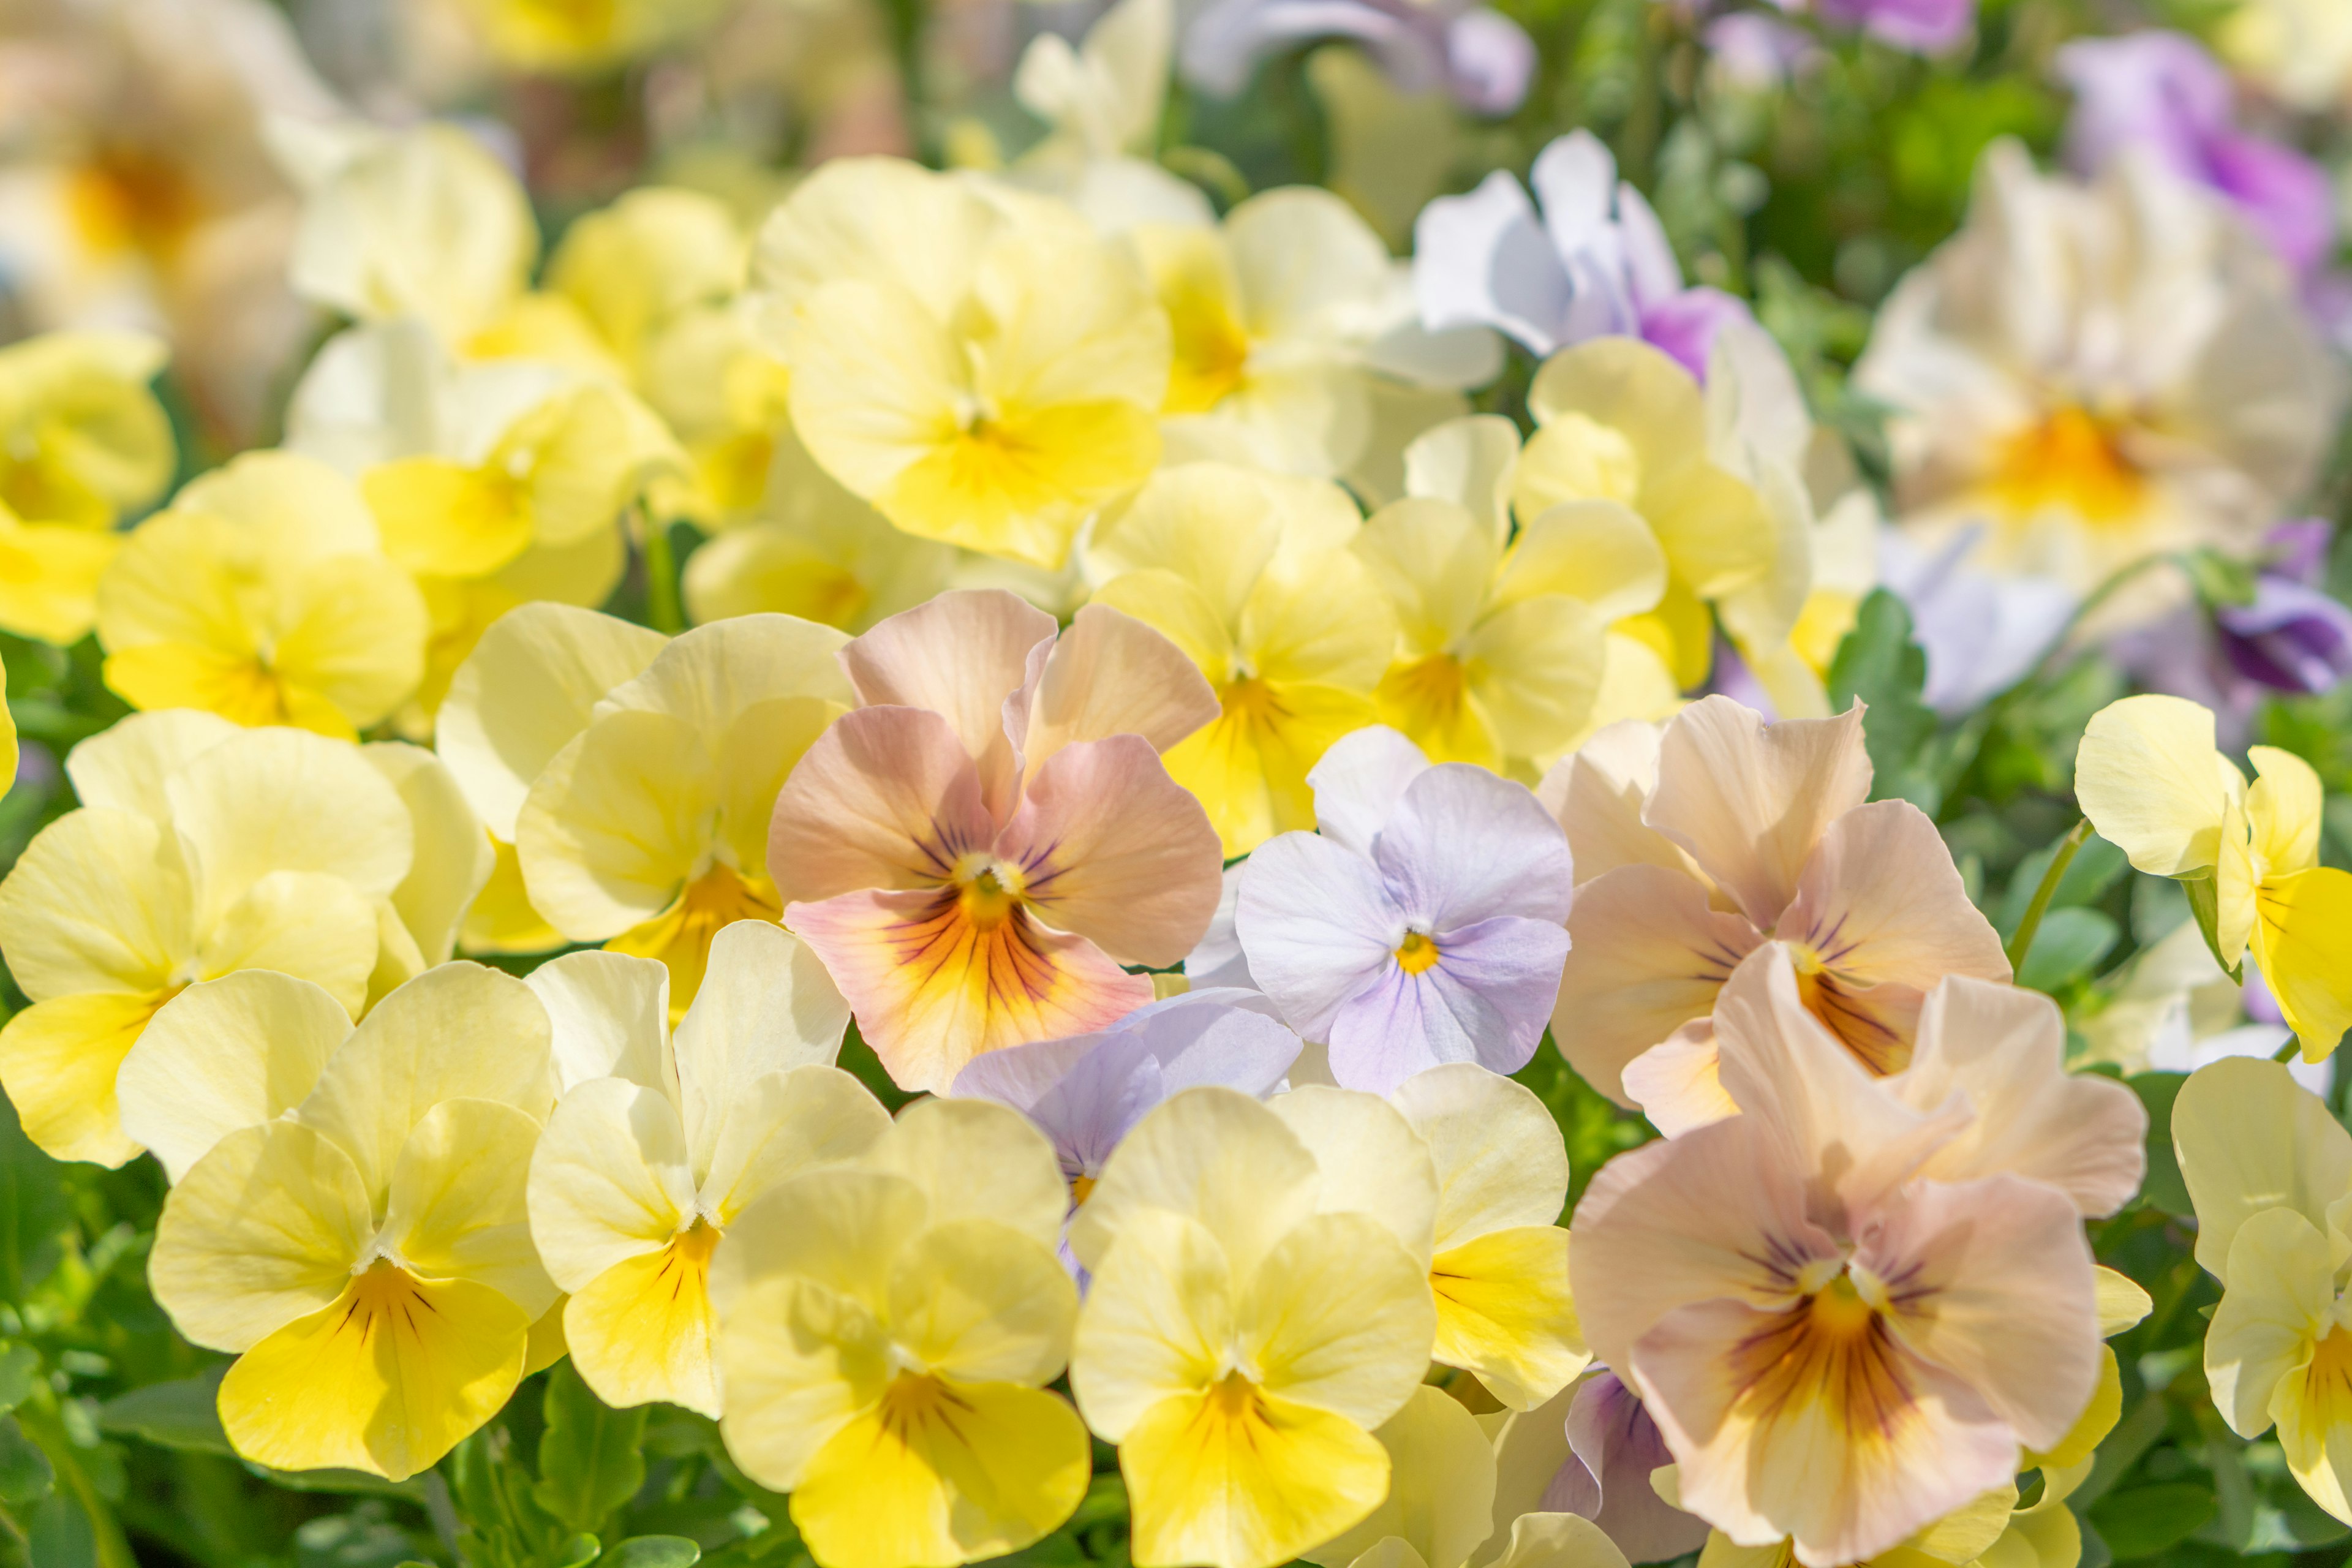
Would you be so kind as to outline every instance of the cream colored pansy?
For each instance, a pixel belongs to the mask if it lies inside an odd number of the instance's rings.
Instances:
[[[1589,726],[1611,657],[1605,630],[1612,622],[1654,609],[1666,587],[1666,560],[1647,526],[1625,507],[1611,501],[1570,502],[1549,510],[1505,544],[1495,529],[1453,502],[1409,497],[1383,508],[1368,520],[1352,548],[1371,568],[1396,611],[1401,636],[1397,655],[1375,694],[1381,719],[1412,740],[1435,762],[1470,762],[1501,772],[1515,761],[1531,777],[1539,763],[1567,750]]]
[[[2343,1262],[2352,1252],[2352,1141],[2323,1102],[2293,1082],[2281,1064],[2236,1058],[2201,1068],[2181,1089],[2174,1111],[2174,1142],[2198,1214],[2197,1258],[2224,1287],[2206,1338],[2204,1362],[2215,1405],[2233,1432],[2251,1439],[2274,1426],[2290,1471],[2311,1499],[2338,1521],[2352,1519],[2352,1304],[2338,1288]]]
[[[760,1485],[791,1492],[791,1517],[810,1553],[832,1568],[884,1568],[964,1563],[1015,1552],[1061,1525],[1087,1491],[1091,1466],[1085,1426],[1064,1399],[1042,1387],[1064,1369],[1077,1307],[1076,1288],[1054,1255],[1067,1194],[1049,1144],[1013,1111],[982,1100],[917,1100],[855,1163],[801,1173],[745,1210],[715,1258],[711,1281],[727,1406],[720,1431],[731,1458]]]
[[[1296,1091],[1273,1108],[1229,1089],[1194,1088],[1174,1095],[1143,1117],[1115,1152],[1070,1228],[1070,1247],[1093,1275],[1078,1327],[1071,1379],[1080,1407],[1097,1434],[1117,1444],[1132,1510],[1131,1556],[1143,1568],[1208,1563],[1219,1568],[1272,1568],[1364,1521],[1389,1492],[1391,1461],[1371,1432],[1404,1408],[1426,1368],[1437,1320],[1423,1265],[1439,1197],[1425,1148],[1392,1110],[1375,1099],[1341,1090]]]
[[[0,501],[22,518],[102,530],[153,500],[170,480],[176,459],[170,420],[148,385],[168,358],[163,342],[143,333],[115,331],[69,331],[44,334],[0,348]]]
[[[1333,741],[1378,719],[1373,694],[1397,647],[1394,616],[1372,571],[1349,549],[1360,526],[1354,505],[1334,486],[1202,462],[1162,469],[1129,505],[1099,524],[1087,553],[1087,571],[1099,584],[1094,601],[1125,611],[1164,633],[1198,666],[1220,699],[1220,717],[1169,750],[1164,760],[1171,775],[1202,802],[1229,857],[1247,853],[1276,833],[1314,826],[1313,804],[1306,775]]]
[[[1214,213],[1199,189],[1151,162],[1167,95],[1176,28],[1175,8],[1170,0],[1122,0],[1095,20],[1076,47],[1052,31],[1040,34],[1026,47],[1013,78],[1013,91],[1022,105],[1051,127],[1002,177],[1017,185],[1061,196],[1107,232],[1123,230],[1143,222],[1213,226]]]
[[[1168,385],[1169,331],[1141,269],[1125,246],[1097,237],[1075,212],[1040,197],[992,199],[980,186],[893,159],[841,158],[823,165],[764,224],[754,253],[753,278],[791,372],[790,407],[800,437],[824,469],[907,531],[1054,570],[1065,563],[1074,534],[1093,512],[1141,482],[1160,458],[1155,416]]]
[[[671,1009],[680,1016],[694,998],[712,935],[736,919],[777,920],[783,907],[766,868],[767,835],[775,795],[803,752],[851,701],[850,687],[834,657],[848,639],[834,629],[780,615],[744,616],[699,628],[674,640],[596,613],[534,604],[499,621],[458,670],[443,712],[438,747],[492,835],[515,844],[530,902],[565,938],[662,961],[671,971]]]
[[[0,500],[0,631],[65,647],[87,636],[95,624],[97,586],[121,543],[117,536],[66,523],[23,521]]]
[[[2250,950],[2308,1062],[2327,1057],[2352,1022],[2352,873],[2318,864],[2324,788],[2310,763],[2277,748],[2256,746],[2248,753],[2258,775],[2252,786],[2216,748],[2212,711],[2180,698],[2140,695],[2111,704],[2091,719],[2077,756],[2074,787],[2092,826],[2123,849],[2142,872],[2179,879],[2189,889],[2219,962],[2234,972]]]
[[[99,582],[95,606],[108,685],[139,709],[195,707],[247,725],[289,724],[346,739],[382,721],[414,692],[424,673],[428,614],[417,588],[385,559],[367,507],[350,480],[318,460],[286,451],[248,453],[186,486],[171,507],[134,531]]]
[[[551,1277],[566,1291],[563,1332],[575,1368],[605,1404],[622,1407],[661,1399],[715,1417],[722,1414],[708,1280],[712,1254],[743,1209],[798,1173],[860,1155],[889,1126],[887,1114],[854,1079],[834,1067],[849,1011],[814,955],[775,926],[740,921],[713,938],[707,980],[672,1038],[667,970],[651,961],[608,953],[575,953],[551,961],[528,978],[554,1020],[555,1060],[564,1093],[532,1158],[529,1196],[533,1234]]]
[[[617,362],[637,377],[667,329],[698,308],[731,300],[743,287],[750,243],[727,205],[709,194],[675,187],[649,185],[637,187],[603,209],[581,216],[567,228],[548,262],[546,287],[578,310]]]
[[[2278,98],[2300,110],[2321,112],[2352,103],[2352,15],[2328,0],[2239,0],[2221,23],[2217,40],[2221,53]]]
[[[398,1480],[428,1468],[500,1408],[526,1371],[531,1325],[558,1298],[532,1247],[524,1198],[530,1155],[554,1097],[547,1013],[522,982],[474,964],[432,970],[394,992],[357,1029],[340,1038],[333,1010],[281,997],[245,1015],[267,1031],[241,1037],[232,1026],[210,1037],[223,1072],[248,1071],[253,1059],[309,1055],[324,1065],[292,1112],[221,1132],[205,1103],[157,1110],[183,1121],[182,1154],[216,1136],[185,1168],[165,1202],[148,1269],[156,1299],[189,1340],[238,1356],[220,1385],[219,1413],[231,1445],[247,1459],[278,1469],[354,1468]]]
[[[2037,173],[2024,147],[2004,140],[1983,154],[1967,225],[1888,297],[1854,375],[1856,388],[1887,407],[1898,523],[1927,551],[1978,528],[1970,561],[1995,574],[2053,576],[2081,596],[2131,563],[2165,552],[2206,545],[2247,555],[2311,480],[2336,426],[2341,374],[2284,271],[2260,237],[2218,199],[2145,154],[2118,157],[2091,184]],[[2106,604],[2108,623],[2146,617],[2182,593],[2178,579],[2144,579]]]
[[[1349,475],[1370,459],[1376,435],[1395,449],[1419,430],[1381,426],[1381,395],[1388,383],[1447,393],[1491,380],[1500,368],[1499,342],[1482,329],[1433,335],[1421,331],[1404,270],[1361,217],[1338,195],[1311,186],[1265,191],[1237,205],[1219,226],[1145,225],[1133,233],[1172,331],[1174,360],[1164,406],[1172,447],[1182,455],[1228,457],[1274,470],[1325,479]],[[1458,399],[1426,404],[1423,426],[1465,411]]]
[[[1662,603],[1637,629],[1665,662],[1678,686],[1691,688],[1705,679],[1712,656],[1714,610],[1742,647],[1773,647],[1795,623],[1810,580],[1811,510],[1801,481],[1754,441],[1738,437],[1738,422],[1709,400],[1689,372],[1662,352],[1634,339],[1606,336],[1567,349],[1544,363],[1528,394],[1536,426],[1511,475],[1513,508],[1524,524],[1567,501],[1611,501],[1631,510],[1647,524],[1667,562],[1669,584]]]
[[[417,833],[397,788],[354,747],[289,729],[244,731],[206,713],[177,711],[133,716],[73,750],[66,771],[84,805],[42,829],[0,888],[0,943],[19,985],[35,1002],[0,1029],[0,1078],[30,1137],[53,1156],[120,1165],[140,1151],[118,1121],[116,1069],[160,1006],[190,983],[247,968],[276,969],[320,983],[352,1015],[362,1009],[380,956],[380,910],[412,873]]]

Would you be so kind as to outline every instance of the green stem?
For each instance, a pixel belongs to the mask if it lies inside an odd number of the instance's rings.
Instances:
[[[2049,905],[2069,865],[2089,836],[2091,827],[2087,818],[2080,819],[2060,843],[2006,951],[2013,972],[2020,970],[2032,945]]]
[[[644,515],[644,550],[647,577],[647,617],[653,629],[674,637],[684,630],[684,617],[679,596],[678,568],[667,522],[655,518],[649,509]]]
[[[117,1520],[77,1458],[71,1441],[54,1408],[54,1397],[37,1396],[16,1411],[20,1426],[49,1461],[58,1485],[70,1494],[89,1520],[95,1543],[98,1568],[140,1568]]]

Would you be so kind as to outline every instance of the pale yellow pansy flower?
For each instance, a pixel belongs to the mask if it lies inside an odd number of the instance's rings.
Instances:
[[[2248,752],[2258,776],[2252,785],[2217,751],[2212,711],[2183,699],[2151,695],[2123,699],[2092,717],[2077,755],[2074,787],[2085,815],[2098,833],[2125,850],[2136,868],[2187,883],[2220,961],[2233,971],[2250,950],[2309,1062],[2327,1057],[2352,1022],[2352,873],[2318,864],[2324,786],[2307,762],[2277,748],[2256,746]]]
[[[616,361],[637,377],[665,331],[697,308],[730,300],[744,286],[750,242],[727,204],[704,192],[651,184],[632,190],[604,208],[584,215],[569,226],[549,260],[545,288],[577,310]]]
[[[1395,608],[1401,634],[1397,655],[1375,694],[1381,721],[1412,739],[1434,762],[1471,762],[1500,772],[1516,760],[1528,773],[1568,748],[1589,728],[1611,655],[1605,630],[1612,623],[1654,609],[1666,587],[1666,559],[1647,525],[1622,504],[1603,500],[1563,503],[1530,521],[1507,543],[1463,507],[1445,500],[1408,497],[1375,511],[1353,543]]]
[[[848,1009],[814,954],[775,926],[740,921],[714,938],[707,980],[674,1037],[669,1029],[668,972],[654,962],[613,953],[578,952],[551,961],[528,978],[551,1016],[562,1098],[533,1157],[529,1199],[534,1237],[551,1278],[569,1293],[562,1318],[573,1365],[604,1402],[620,1407],[662,1399],[714,1417],[722,1414],[707,1275],[713,1252],[744,1208],[800,1172],[858,1156],[890,1125],[887,1112],[856,1080],[833,1065],[848,1022]]]
[[[1749,452],[1717,435],[1706,395],[1691,374],[1668,356],[1636,339],[1604,336],[1563,351],[1544,363],[1529,390],[1528,407],[1537,423],[1512,474],[1512,505],[1523,523],[1566,501],[1606,500],[1628,508],[1648,525],[1666,560],[1670,578],[1664,599],[1638,628],[1685,689],[1704,680],[1713,650],[1710,609],[1741,605],[1762,591],[1768,603],[1803,597],[1810,517],[1795,478],[1770,468],[1743,472]],[[1797,608],[1782,604],[1789,623]]]
[[[156,1300],[194,1342],[237,1354],[219,1389],[219,1413],[232,1446],[246,1458],[278,1469],[356,1468],[398,1480],[428,1468],[502,1405],[526,1371],[532,1323],[558,1299],[531,1244],[524,1193],[530,1154],[554,1097],[547,1013],[521,981],[470,963],[434,969],[394,992],[354,1031],[329,1044],[331,1008],[253,1008],[254,1020],[277,1026],[257,1039],[224,1028],[212,1038],[225,1063],[289,1051],[279,1028],[316,1030],[308,1050],[324,1057],[316,1083],[289,1114],[225,1132],[188,1166],[166,1199],[149,1267]]]
[[[0,1079],[33,1141],[54,1156],[119,1166],[140,1151],[119,1123],[114,1082],[118,1067],[158,1008],[190,983],[247,968],[271,968],[319,982],[352,1014],[361,1010],[379,960],[381,908],[411,872],[416,832],[398,790],[352,746],[289,729],[242,731],[210,714],[179,710],[131,717],[74,749],[65,769],[84,805],[42,829],[0,888],[0,943],[18,984],[35,1003],[0,1029]]]
[[[1147,1114],[1123,1141],[1071,1225],[1070,1246],[1093,1276],[1077,1331],[1071,1384],[1092,1428],[1119,1447],[1133,1516],[1132,1558],[1146,1568],[1203,1563],[1221,1568],[1272,1568],[1364,1520],[1388,1493],[1391,1462],[1372,1431],[1404,1407],[1426,1368],[1437,1319],[1424,1270],[1394,1226],[1426,1234],[1437,1207],[1433,1175],[1408,1127],[1392,1132],[1421,1163],[1380,1162],[1378,1135],[1352,1146],[1357,1157],[1327,1170],[1293,1126],[1328,1111],[1364,1131],[1379,1125],[1349,1101],[1389,1111],[1379,1100],[1332,1089],[1285,1112],[1232,1090],[1200,1087],[1176,1094]]]
[[[70,331],[42,334],[0,348],[0,501],[23,518],[100,530],[153,500],[173,477],[176,453],[171,424],[149,385],[168,358],[164,342],[145,333],[119,331]]]
[[[605,4],[583,5],[568,0],[460,0],[460,8],[479,29],[494,58],[506,66],[525,71],[586,75],[599,72],[642,57],[696,32],[721,15],[724,7],[713,0],[611,0]]]
[[[1132,253],[1049,199],[1001,194],[895,159],[842,158],[820,167],[764,224],[752,271],[790,369],[792,424],[822,467],[908,532],[1053,570],[1063,565],[1076,531],[1097,509],[1139,484],[1160,458],[1155,415],[1168,384],[1169,327]]]
[[[0,665],[0,797],[14,786],[19,762],[19,745],[16,726],[5,700],[5,665]]]
[[[1176,38],[1176,8],[1170,0],[1122,0],[1099,15],[1076,45],[1049,30],[1031,39],[1014,72],[1012,89],[1021,104],[1050,129],[999,176],[1013,185],[1061,196],[1107,232],[1118,232],[1141,222],[1214,226],[1213,212],[1201,189],[1152,161],[1170,84]]]
[[[0,500],[0,630],[61,647],[70,646],[88,634],[95,624],[97,585],[121,544],[116,535],[64,523],[22,521]]]
[[[801,753],[851,702],[851,689],[834,656],[848,639],[835,629],[780,615],[743,616],[695,629],[672,641],[614,618],[551,605],[529,605],[497,623],[459,670],[443,710],[439,748],[492,834],[515,844],[530,903],[570,941],[604,942],[614,951],[662,960],[671,970],[671,1010],[680,1016],[694,998],[712,935],[736,919],[777,920],[783,907],[767,870],[767,834],[776,795]]]
[[[98,584],[96,608],[108,685],[139,709],[195,707],[247,725],[289,724],[346,739],[381,721],[414,692],[424,672],[428,614],[417,588],[382,552],[367,507],[350,480],[316,459],[282,450],[247,453],[185,487],[171,508],[133,531]]]
[[[1095,601],[1125,611],[1168,636],[1199,667],[1220,699],[1220,717],[1168,750],[1163,759],[1171,774],[1202,801],[1229,858],[1247,853],[1277,832],[1313,826],[1313,804],[1306,775],[1333,741],[1377,721],[1373,694],[1397,647],[1394,615],[1370,568],[1348,548],[1361,526],[1353,504],[1337,487],[1212,462],[1164,468],[1130,503],[1099,524],[1087,554],[1087,571],[1099,584]]]
[[[1049,1143],[1013,1111],[982,1100],[918,1100],[856,1163],[801,1173],[745,1210],[712,1261],[726,1412],[720,1430],[730,1456],[754,1481],[791,1494],[791,1516],[812,1556],[832,1568],[885,1568],[966,1563],[1020,1550],[1068,1519],[1088,1486],[1091,1457],[1084,1426],[1065,1400],[1042,1386],[1060,1373],[1069,1351],[1077,1291],[1054,1254],[1068,1195]]]
[[[2240,0],[2222,20],[2216,39],[2221,54],[2257,80],[2273,95],[2297,109],[2318,111],[2352,102],[2352,15],[2326,0]]]

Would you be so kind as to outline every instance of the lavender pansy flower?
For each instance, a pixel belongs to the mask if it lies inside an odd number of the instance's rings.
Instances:
[[[1203,1085],[1221,1085],[1262,1098],[1280,1088],[1302,1045],[1267,997],[1255,991],[1221,986],[1181,994],[1139,1007],[1104,1031],[1004,1047],[975,1058],[956,1078],[950,1091],[955,1097],[989,1099],[1021,1111],[1047,1135],[1076,1198],[1082,1202],[1115,1146],[1143,1114],[1179,1089]]]
[[[1455,0],[1217,0],[1200,15],[1186,33],[1181,58],[1182,73],[1190,83],[1216,96],[1230,97],[1242,89],[1260,58],[1316,38],[1347,38],[1365,46],[1400,89],[1412,93],[1444,88],[1463,108],[1489,116],[1515,110],[1524,98],[1536,63],[1536,47],[1519,25],[1496,11]]]
[[[1817,0],[1812,8],[1825,24],[1855,28],[1894,47],[1918,54],[1933,54],[1950,50],[1967,38],[1974,19],[1977,0]]]
[[[1474,1061],[1504,1074],[1526,1065],[1538,1043],[1553,1005],[1570,942],[1564,927],[1574,887],[1569,846],[1559,826],[1525,787],[1469,763],[1433,764],[1397,731],[1375,726],[1341,739],[1310,772],[1319,833],[1288,832],[1259,847],[1241,880],[1235,926],[1251,973],[1301,1036],[1328,1045],[1330,1074],[1341,1086],[1385,1094],[1413,1074],[1446,1062]]]
[[[1529,172],[1536,200],[1509,174],[1496,170],[1467,195],[1433,200],[1416,220],[1412,284],[1424,327],[1434,331],[1482,324],[1502,331],[1539,356],[1598,336],[1635,336],[1650,342],[1703,379],[1716,332],[1727,321],[1750,319],[1746,304],[1715,289],[1685,286],[1678,264],[1654,211],[1633,187],[1618,180],[1612,155],[1591,133],[1579,130],[1547,145]]]
[[[1538,1505],[1542,1511],[1572,1512],[1595,1522],[1631,1563],[1662,1562],[1701,1549],[1710,1531],[1706,1522],[1664,1501],[1650,1482],[1653,1471],[1676,1462],[1639,1396],[1605,1367],[1578,1384],[1564,1423],[1571,1455],[1553,1478]]]
[[[2213,618],[2221,654],[2239,675],[2266,687],[2292,693],[2317,694],[2330,691],[2352,671],[2352,611],[2318,586],[2332,531],[2325,521],[2310,520],[2280,525],[2270,533],[2274,557],[2258,575],[2252,604],[2218,608]]]
[[[2081,174],[2095,174],[2128,149],[2143,150],[2184,178],[2211,189],[2235,206],[2287,266],[2301,276],[2314,272],[2333,249],[2336,223],[2330,181],[2321,165],[2293,147],[2242,130],[2236,124],[2234,90],[2228,72],[2201,46],[2183,34],[2145,30],[2119,37],[2076,40],[2057,52],[2056,69],[2077,96],[2065,135],[2066,160]]]
[[[1885,530],[1880,537],[1880,578],[1904,602],[1913,619],[1914,637],[1926,654],[1927,672],[1923,700],[1946,716],[1969,712],[2016,683],[2040,660],[2065,629],[2078,604],[2073,592],[2055,579],[2024,574],[1999,575],[1972,569],[1966,561],[1981,531],[1962,531],[1939,551],[1923,551],[1898,531]]]

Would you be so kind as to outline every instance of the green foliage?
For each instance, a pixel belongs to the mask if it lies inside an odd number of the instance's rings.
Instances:
[[[638,1451],[646,1418],[643,1407],[615,1413],[598,1401],[566,1359],[548,1375],[544,1406],[545,1426],[539,1444],[538,1461],[541,1479],[532,1490],[532,1500],[551,1519],[576,1532],[591,1535],[645,1483],[646,1467]]]

